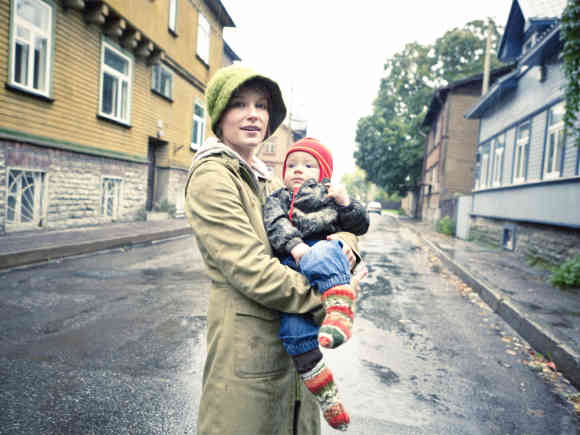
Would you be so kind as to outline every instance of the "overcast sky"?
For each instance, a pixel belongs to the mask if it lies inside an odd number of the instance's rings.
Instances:
[[[317,138],[330,147],[333,153],[335,168],[334,181],[338,182],[343,174],[353,172],[356,126],[358,119],[372,113],[372,103],[377,94],[385,60],[398,52],[409,42],[432,43],[450,29],[461,27],[469,21],[491,17],[500,25],[505,26],[512,0],[406,0],[394,2],[385,0],[292,0],[221,0],[237,27],[224,29],[224,38],[245,64],[275,79],[281,85],[287,105],[296,118],[307,120],[308,135]]]

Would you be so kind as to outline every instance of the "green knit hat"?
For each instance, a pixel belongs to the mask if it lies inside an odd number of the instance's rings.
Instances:
[[[285,119],[286,113],[286,109],[280,89],[276,82],[248,68],[236,65],[232,65],[220,69],[214,75],[208,83],[205,94],[207,107],[211,121],[211,130],[217,135],[216,129],[221,116],[226,108],[233,93],[237,89],[246,82],[253,79],[259,81],[269,90],[271,102],[271,106],[269,109],[270,118],[269,123],[269,136],[272,135]]]

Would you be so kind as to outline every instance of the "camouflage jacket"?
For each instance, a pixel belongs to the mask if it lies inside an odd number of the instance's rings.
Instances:
[[[369,218],[367,212],[360,202],[353,199],[347,207],[340,206],[331,198],[325,197],[329,189],[323,184],[310,179],[303,184],[293,198],[293,193],[286,188],[278,189],[267,198],[264,208],[264,221],[270,243],[275,254],[282,258],[289,255],[292,248],[307,239],[324,239],[328,235],[341,231],[346,231],[360,236],[367,232],[369,225]]]

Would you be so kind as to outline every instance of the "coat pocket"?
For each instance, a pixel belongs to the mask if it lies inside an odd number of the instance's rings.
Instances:
[[[234,333],[235,361],[235,370],[237,377],[246,378],[275,377],[287,371],[290,365],[290,358],[283,348],[278,334],[280,326],[280,313],[257,305],[239,302],[235,308]]]

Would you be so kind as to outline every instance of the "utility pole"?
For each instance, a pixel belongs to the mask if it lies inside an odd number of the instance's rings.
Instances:
[[[482,91],[482,95],[484,95],[488,92],[490,77],[490,68],[491,46],[491,31],[492,33],[491,24],[491,18],[488,18],[488,24],[486,45],[485,52],[484,65],[483,78]]]

